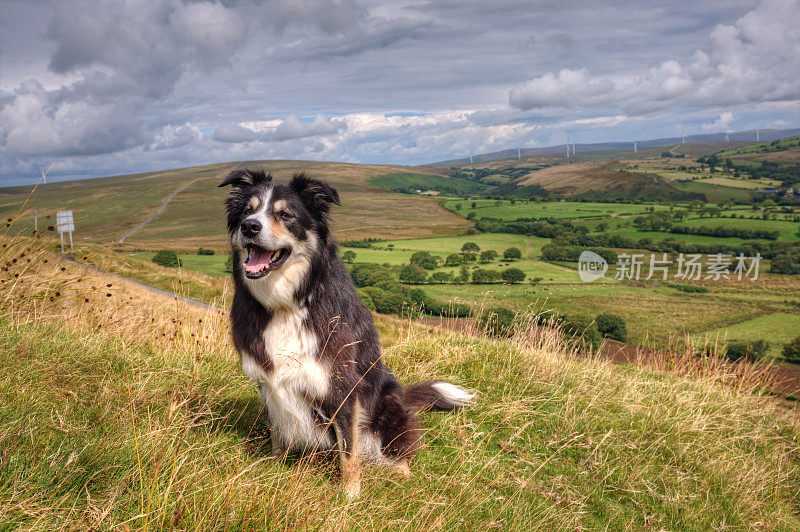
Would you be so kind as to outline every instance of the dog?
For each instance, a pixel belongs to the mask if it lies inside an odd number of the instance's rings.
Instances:
[[[381,360],[379,337],[370,313],[359,297],[341,258],[328,224],[331,204],[341,205],[337,191],[326,182],[299,172],[286,184],[273,182],[273,177],[262,170],[235,169],[218,186],[233,186],[225,201],[232,254],[234,293],[230,315],[233,341],[239,353],[244,373],[257,384],[271,430],[272,454],[279,457],[290,451],[337,450],[345,492],[351,498],[359,496],[362,461],[392,466],[399,474],[410,477],[409,460],[420,447],[421,429],[416,414],[427,409],[452,411],[472,403],[475,394],[447,382],[425,382],[404,388]]]

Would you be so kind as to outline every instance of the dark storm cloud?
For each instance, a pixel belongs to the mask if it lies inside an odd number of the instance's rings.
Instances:
[[[794,22],[798,15],[798,0],[722,0],[718,2],[548,2],[288,0],[213,1],[155,0],[144,2],[63,0],[50,3],[5,0],[0,25],[3,74],[0,78],[0,170],[5,178],[26,176],[55,161],[54,173],[96,175],[247,158],[299,158],[373,162],[418,163],[510,147],[648,137],[730,127],[793,126],[796,120],[799,38]]]

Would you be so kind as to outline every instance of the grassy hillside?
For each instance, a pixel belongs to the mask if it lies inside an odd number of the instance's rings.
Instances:
[[[223,252],[228,247],[222,202],[227,191],[217,187],[226,173],[240,163],[222,164],[126,176],[39,185],[34,196],[29,198],[32,187],[16,187],[3,189],[2,215],[7,218],[14,216],[25,205],[26,212],[19,222],[20,227],[33,228],[33,209],[39,209],[41,222],[45,226],[54,222],[44,218],[59,209],[74,209],[77,241],[108,244],[118,240],[154,213],[177,190],[186,185],[169,203],[163,211],[125,241],[128,248],[160,249],[166,245],[190,252],[201,246]],[[387,174],[402,175],[411,171],[405,167],[295,161],[252,161],[240,164],[253,167],[262,167],[274,173],[279,180],[289,179],[293,172],[307,170],[318,178],[327,179],[337,187],[342,197],[342,206],[337,208],[337,221],[333,231],[342,239],[374,236],[376,230],[391,237],[432,236],[458,234],[468,226],[463,219],[441,208],[437,199],[404,196],[400,201],[394,194],[367,184],[368,180]],[[430,179],[447,179],[437,174]]]
[[[405,481],[380,468],[365,469],[361,499],[350,502],[341,495],[335,463],[326,455],[277,461],[268,454],[268,434],[259,420],[257,393],[241,372],[227,336],[223,313],[193,309],[65,262],[19,241],[1,249],[3,263],[18,258],[0,277],[0,390],[0,529],[292,529],[365,530],[586,529],[705,530],[717,528],[790,530],[800,528],[800,424],[796,409],[751,393],[757,381],[723,375],[717,366],[694,367],[692,378],[608,363],[572,353],[551,329],[521,327],[512,342],[423,328],[393,318],[377,317],[387,362],[405,383],[438,376],[481,391],[477,405],[457,414],[424,414],[425,446],[412,464],[413,478]]]

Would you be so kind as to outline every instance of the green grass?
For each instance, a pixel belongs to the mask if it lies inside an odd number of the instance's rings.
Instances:
[[[410,189],[426,191],[433,190],[444,192],[450,194],[468,194],[483,191],[487,186],[475,182],[463,179],[451,178],[439,175],[399,172],[376,177],[367,181],[370,185],[388,190],[403,191]]]
[[[528,202],[518,201],[512,205],[510,201],[500,200],[473,200],[469,199],[459,200],[446,200],[443,206],[447,209],[465,216],[473,211],[478,219],[484,217],[497,218],[503,220],[514,220],[520,218],[549,218],[564,219],[634,215],[649,212],[651,205],[644,204],[620,203],[571,202],[567,201],[551,202]],[[652,205],[658,212],[669,208],[661,205]],[[463,205],[459,211],[455,206],[459,204]],[[471,207],[472,202],[476,204],[476,208]]]
[[[677,225],[697,227],[701,226],[710,227],[730,227],[740,229],[772,231],[778,231],[780,234],[777,241],[786,242],[794,242],[800,240],[798,233],[800,226],[800,222],[777,220],[766,220],[754,218],[695,218],[675,223]],[[677,237],[690,236],[688,235],[674,235]],[[727,242],[728,238],[718,240]]]
[[[707,530],[716,528],[793,530],[800,527],[800,458],[797,452],[800,427],[796,413],[769,399],[725,389],[711,378],[688,379],[569,354],[554,334],[542,329],[516,343],[433,331],[378,316],[386,363],[404,383],[439,377],[478,389],[478,404],[457,414],[424,413],[425,446],[412,463],[413,478],[404,481],[382,467],[364,468],[361,498],[354,502],[342,495],[335,461],[329,458],[275,460],[269,454],[268,435],[260,421],[258,394],[243,374],[229,343],[225,316],[160,304],[151,297],[135,306],[102,297],[106,305],[38,307],[51,319],[21,313],[0,314],[0,426],[0,528],[40,530],[65,529],[189,529],[476,530],[498,528],[515,531],[572,529]]]
[[[724,328],[711,330],[707,333],[709,337],[725,338],[729,341],[742,341],[751,342],[759,340],[765,340],[769,342],[774,351],[779,352],[781,347],[789,342],[800,334],[800,314],[791,314],[783,312],[777,312],[741,322]]]
[[[231,272],[226,269],[227,254],[204,255],[190,254],[178,254],[181,265],[181,269],[199,272],[214,277],[231,277]],[[151,262],[155,252],[133,252],[128,255],[147,262]]]
[[[749,190],[722,186],[694,181],[685,183],[671,183],[675,188],[687,192],[704,194],[709,203],[721,204],[729,201],[748,202],[752,199],[752,191]]]
[[[722,157],[740,154],[755,153],[776,150],[784,150],[798,145],[798,137],[794,136],[778,140],[774,145],[772,141],[741,147],[735,149],[718,152],[716,155]]]

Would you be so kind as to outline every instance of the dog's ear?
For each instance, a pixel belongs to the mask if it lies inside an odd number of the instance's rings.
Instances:
[[[266,173],[262,170],[240,169],[235,169],[229,173],[223,181],[217,187],[223,187],[231,184],[235,188],[239,188],[271,182],[273,177],[271,173]]]
[[[290,187],[297,192],[308,206],[323,213],[327,213],[330,207],[330,203],[341,205],[337,191],[326,182],[324,181],[311,178],[305,173],[298,173],[293,176]]]

